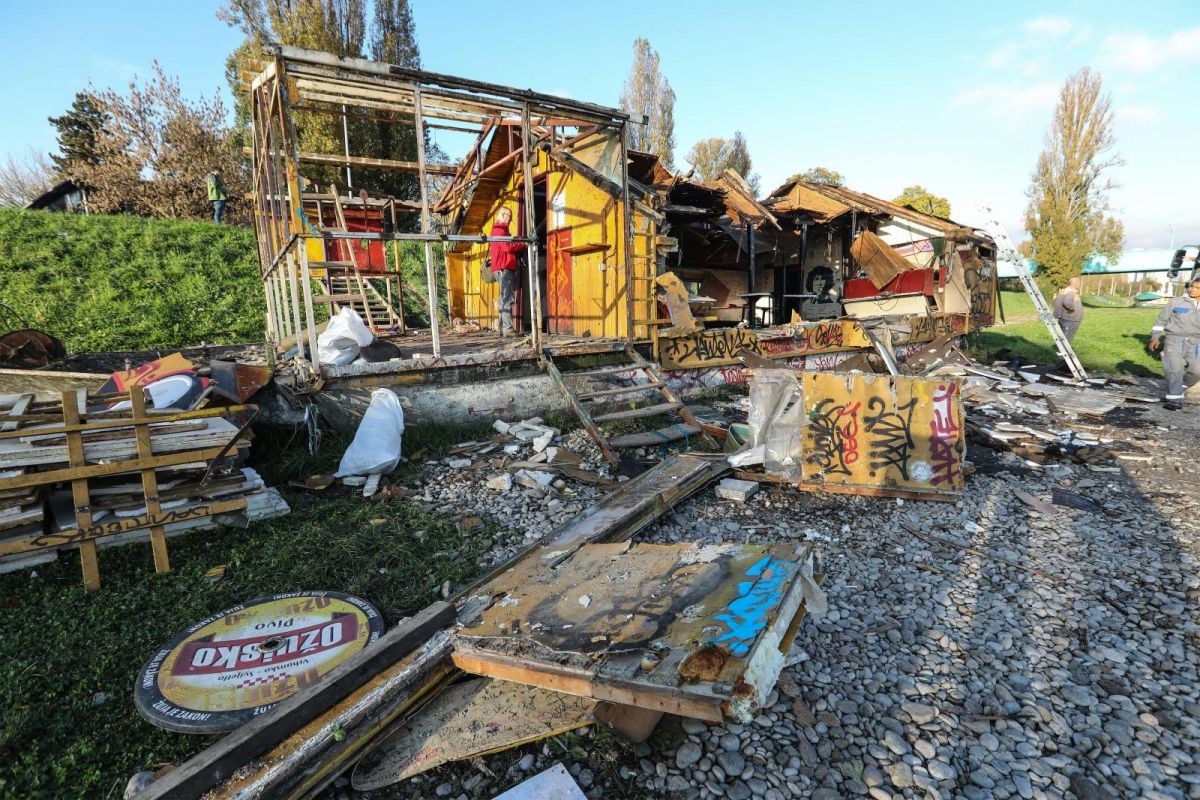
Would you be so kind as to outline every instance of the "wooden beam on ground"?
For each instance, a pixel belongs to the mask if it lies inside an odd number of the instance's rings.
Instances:
[[[139,800],[198,798],[230,777],[237,768],[274,747],[333,707],[376,675],[409,654],[454,620],[454,606],[439,601],[398,625],[373,644],[363,649],[319,679],[316,683],[299,691],[265,714],[244,725],[154,783],[139,796]],[[278,783],[273,788],[250,796],[283,796],[290,776],[277,769]],[[306,762],[311,766],[313,758],[306,755],[296,767]]]

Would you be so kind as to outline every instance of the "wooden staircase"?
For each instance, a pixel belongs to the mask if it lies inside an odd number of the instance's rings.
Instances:
[[[716,442],[707,434],[691,412],[669,387],[664,377],[655,365],[645,359],[628,344],[619,354],[624,358],[623,362],[601,367],[563,372],[555,362],[555,348],[545,348],[548,372],[566,396],[576,414],[600,449],[606,460],[615,465],[620,461],[617,449],[659,445],[695,436],[716,449]],[[610,435],[601,426],[606,423],[616,423],[657,417],[678,419],[662,427]],[[623,402],[624,408],[605,408]]]
[[[400,329],[404,327],[401,314],[397,312],[390,298],[393,278],[392,274],[364,277],[351,262],[316,262],[311,266],[325,269],[328,277],[318,282],[321,293],[313,302],[331,305],[331,313],[336,314],[342,306],[352,308],[371,329],[395,328]],[[373,280],[383,280],[386,286],[386,296],[373,285]]]

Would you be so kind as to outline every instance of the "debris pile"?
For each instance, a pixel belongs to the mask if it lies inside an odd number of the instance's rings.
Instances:
[[[97,395],[82,390],[64,391],[58,401],[40,400],[33,394],[0,396],[0,572],[57,558],[60,549],[79,548],[86,587],[97,588],[100,584],[96,547],[150,538],[157,571],[168,571],[167,535],[283,514],[289,509],[279,494],[266,486],[257,472],[243,466],[250,442],[243,436],[257,408],[239,403],[265,384],[256,377],[260,368],[213,364],[212,377],[202,376],[178,353],[114,375]]]

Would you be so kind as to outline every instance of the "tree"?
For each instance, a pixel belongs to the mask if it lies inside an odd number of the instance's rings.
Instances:
[[[41,153],[30,149],[24,158],[20,158],[10,153],[0,165],[0,207],[24,207],[54,184],[57,177],[57,171],[49,158]]]
[[[727,169],[732,169],[744,178],[757,195],[760,181],[759,176],[751,171],[752,161],[745,138],[739,130],[731,139],[716,137],[700,140],[690,150],[687,159],[694,169],[698,178],[703,182],[713,181]]]
[[[666,169],[673,169],[675,141],[673,117],[675,94],[668,80],[660,73],[660,59],[658,53],[652,49],[648,40],[640,37],[634,40],[634,60],[620,97],[620,107],[629,114],[633,121],[629,126],[628,145],[631,149],[656,154]],[[643,117],[648,119],[645,125],[638,124]]]
[[[78,179],[89,188],[89,207],[99,213],[123,212],[156,217],[204,219],[211,216],[212,208],[207,199],[205,176],[213,169],[221,171],[230,199],[230,218],[244,217],[236,202],[246,188],[245,162],[226,126],[226,111],[219,98],[190,101],[183,99],[177,79],[167,75],[157,62],[153,64],[154,78],[143,84],[132,81],[126,95],[109,89],[93,95],[92,100],[104,116],[104,126],[95,132],[95,163],[77,163]]]
[[[92,93],[85,91],[76,92],[71,106],[63,115],[47,119],[57,132],[58,152],[49,156],[60,176],[69,177],[79,165],[93,165],[97,162],[96,145],[97,131],[102,127],[104,119]]]
[[[945,219],[949,219],[951,206],[947,199],[933,194],[920,185],[911,185],[904,188],[900,195],[892,201],[897,204],[910,207],[921,212]]]
[[[1038,280],[1045,292],[1058,291],[1071,277],[1079,274],[1088,258],[1094,252],[1114,257],[1119,253],[1123,239],[1123,224],[1110,213],[1109,193],[1116,185],[1106,176],[1109,170],[1124,163],[1113,151],[1115,143],[1111,97],[1104,93],[1100,75],[1085,67],[1065,81],[1027,192],[1029,201],[1026,212],[1025,229],[1030,235],[1029,253],[1038,267]]]
[[[844,178],[842,174],[834,170],[819,166],[810,169],[804,172],[794,174],[787,179],[787,182],[800,181],[811,183],[828,185],[840,187],[844,185]]]

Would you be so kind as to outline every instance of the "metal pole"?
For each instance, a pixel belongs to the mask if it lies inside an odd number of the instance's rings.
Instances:
[[[309,345],[309,360],[314,371],[319,371],[319,358],[317,350],[317,335],[314,314],[311,280],[311,275],[307,251],[307,239],[301,238],[299,242],[299,255],[305,307],[306,321],[308,329]]]
[[[752,307],[750,316],[752,328],[757,324],[757,298],[753,296],[758,293],[757,275],[755,251],[754,230],[753,222],[747,221],[746,230],[747,236],[749,292],[752,296],[753,307]]]
[[[418,173],[420,185],[421,207],[421,229],[423,234],[430,234],[431,224],[427,184],[423,112],[421,90],[419,85],[414,84],[414,106],[418,163]],[[428,239],[425,243],[425,257],[428,305],[433,354],[436,359],[441,357],[440,336],[438,317],[438,301],[436,279],[433,266],[432,244]]]
[[[344,145],[345,156],[347,157],[346,176],[348,195],[352,185],[350,164],[349,166],[350,153],[348,131],[348,117],[347,108],[344,103],[342,106]]]
[[[528,103],[524,103],[522,109],[522,144],[523,178],[525,186],[525,224],[526,236],[534,238],[528,249],[530,306],[532,344],[535,351],[540,352],[542,347],[542,338],[541,329],[542,315],[540,291],[540,281],[538,273],[538,248],[535,234],[536,228],[532,161],[530,116]]]

